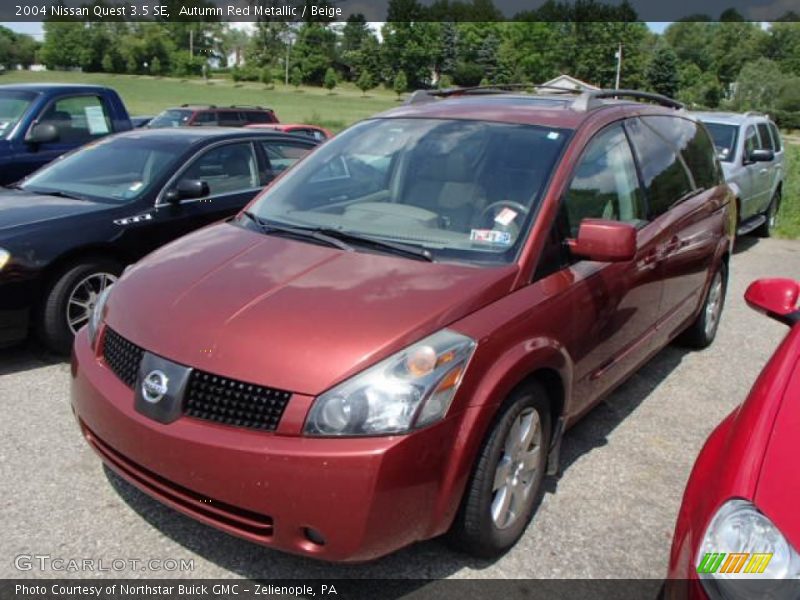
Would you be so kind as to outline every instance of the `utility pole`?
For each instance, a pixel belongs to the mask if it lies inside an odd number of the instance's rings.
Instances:
[[[291,38],[287,36],[286,50],[285,65],[285,86],[289,86],[289,70],[290,56],[291,42]]]
[[[617,61],[616,72],[615,85],[615,89],[620,89],[621,69],[622,64],[623,46],[621,41],[618,46],[618,50],[615,54]]]
[[[190,28],[189,33],[189,50],[190,58],[193,58],[193,43],[194,33],[193,28]]]

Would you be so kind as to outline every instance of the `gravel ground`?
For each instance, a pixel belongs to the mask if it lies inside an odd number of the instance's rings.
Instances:
[[[108,472],[82,440],[68,407],[69,365],[49,359],[33,347],[0,351],[0,394],[5,416],[0,427],[0,479],[5,490],[0,506],[4,530],[0,542],[0,577],[63,576],[61,572],[35,570],[19,572],[13,560],[19,554],[111,561],[115,559],[194,559],[193,572],[146,572],[139,568],[106,573],[116,577],[380,578],[385,577],[438,578],[663,578],[675,519],[690,468],[705,439],[717,423],[742,400],[786,329],[746,308],[742,296],[748,282],[763,276],[788,276],[800,279],[800,242],[744,238],[733,261],[728,300],[716,342],[709,351],[693,352],[669,346],[568,433],[563,448],[563,475],[548,482],[548,493],[522,540],[510,553],[495,562],[479,561],[453,553],[438,541],[424,542],[368,565],[336,566],[283,554],[249,544],[197,523],[158,504]]]

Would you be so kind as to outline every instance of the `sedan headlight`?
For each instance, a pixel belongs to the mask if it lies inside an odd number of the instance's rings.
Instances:
[[[0,248],[0,270],[2,270],[10,260],[10,253],[4,249]]]
[[[472,338],[444,329],[412,345],[326,392],[316,399],[309,413],[305,427],[305,434],[320,436],[365,436],[404,433],[442,419],[446,413],[460,384],[476,345]]]
[[[102,322],[104,310],[111,291],[113,288],[113,284],[106,288],[98,297],[87,325],[87,329],[90,342],[90,345],[94,348],[100,328]]]
[[[797,579],[800,575],[800,557],[778,528],[750,502],[739,499],[731,499],[721,506],[709,524],[697,557],[697,571],[709,596],[713,599],[737,600],[757,597],[782,598],[796,598],[798,591]]]

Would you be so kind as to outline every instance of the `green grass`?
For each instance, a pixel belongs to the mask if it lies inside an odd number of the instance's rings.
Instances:
[[[779,237],[794,239],[800,238],[800,145],[786,142],[786,166],[785,181],[777,231]]]
[[[260,83],[242,82],[237,84],[226,78],[212,79],[207,82],[201,79],[182,79],[159,77],[51,71],[43,72],[11,71],[0,76],[0,84],[32,82],[59,82],[97,84],[112,87],[121,95],[131,114],[154,115],[168,107],[188,103],[225,105],[238,104],[260,105],[272,108],[282,122],[300,122],[317,124],[337,131],[359,120],[398,105],[396,94],[390,90],[376,89],[367,93],[366,97],[352,85],[343,85],[336,88],[332,95],[324,88],[283,86],[277,83],[272,90]]]

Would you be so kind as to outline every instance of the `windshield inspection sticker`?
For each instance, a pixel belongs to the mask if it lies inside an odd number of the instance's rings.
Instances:
[[[509,232],[493,230],[477,229],[471,229],[470,240],[472,241],[491,244],[504,245],[511,245],[511,235]]]
[[[510,208],[505,207],[495,216],[494,221],[499,224],[504,226],[508,226],[516,217],[518,213]]]

